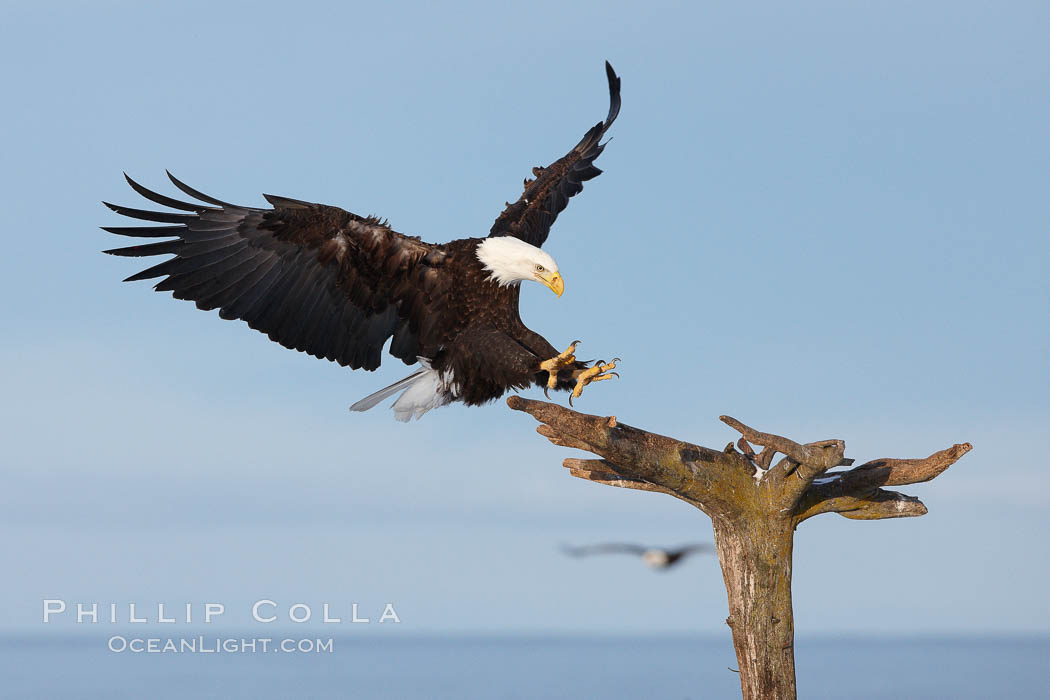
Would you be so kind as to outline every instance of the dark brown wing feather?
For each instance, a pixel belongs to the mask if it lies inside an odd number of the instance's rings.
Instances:
[[[138,238],[172,238],[168,240],[104,251],[116,255],[137,257],[170,254],[176,256],[129,277],[126,281],[164,277],[155,287],[159,291],[172,291],[176,298],[191,300],[202,310],[218,309],[222,319],[241,319],[282,345],[353,368],[378,368],[384,343],[393,335],[391,354],[412,365],[432,341],[419,335],[427,314],[436,313],[448,285],[443,248],[394,232],[385,222],[352,214],[339,208],[268,195],[272,209],[237,206],[205,195],[168,175],[181,191],[212,206],[180,201],[152,191],[127,178],[132,188],[146,199],[181,212],[156,212],[106,204],[124,216],[168,225],[132,227],[103,227],[111,233]]]
[[[610,95],[610,108],[605,120],[592,127],[569,153],[546,168],[533,168],[534,180],[525,180],[523,193],[517,202],[508,205],[495,222],[489,236],[512,236],[539,247],[544,243],[556,218],[566,207],[570,198],[582,191],[583,183],[598,176],[603,171],[592,165],[604,148],[601,139],[617,117],[620,107],[620,81],[610,64],[605,63]]]
[[[712,544],[700,543],[694,543],[696,544],[685,545],[668,551],[669,555],[680,557],[701,552],[711,552],[715,549]]]
[[[567,555],[576,557],[583,556],[588,556],[594,554],[619,553],[623,553],[641,556],[647,551],[646,547],[640,545],[627,543],[601,543],[603,544],[587,545],[575,547],[562,546],[562,551]]]
[[[673,566],[692,554],[702,552],[712,552],[716,550],[713,545],[700,543],[683,546],[676,549],[666,550],[668,557],[668,567]]]

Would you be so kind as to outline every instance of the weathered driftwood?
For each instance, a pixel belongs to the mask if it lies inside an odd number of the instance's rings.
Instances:
[[[928,509],[917,499],[882,487],[930,481],[973,448],[968,443],[958,444],[920,460],[877,459],[845,471],[827,471],[854,464],[844,456],[845,444],[842,440],[824,440],[802,444],[780,436],[759,432],[726,415],[720,419],[743,436],[723,450],[715,450],[640,430],[618,422],[616,418],[582,414],[558,405],[514,396],[507,400],[510,408],[527,412],[542,424],[536,430],[557,445],[581,449],[598,455],[601,459],[564,459],[571,475],[601,484],[668,494],[694,505],[712,518],[717,550],[729,597],[729,619],[745,700],[795,698],[794,639],[791,593],[793,532],[802,521],[819,514],[833,512],[852,519],[868,520],[925,515]],[[784,456],[771,467],[776,452]],[[751,444],[764,448],[757,453]]]

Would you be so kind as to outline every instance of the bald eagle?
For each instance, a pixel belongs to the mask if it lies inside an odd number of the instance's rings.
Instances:
[[[565,286],[556,261],[540,248],[556,218],[587,181],[602,173],[593,163],[606,146],[601,140],[618,115],[620,79],[606,62],[610,101],[607,117],[587,131],[577,145],[550,166],[533,168],[534,179],[525,179],[524,193],[498,216],[487,237],[465,238],[435,245],[395,231],[384,220],[356,215],[340,208],[266,194],[271,209],[235,205],[201,193],[167,173],[175,187],[199,202],[186,202],[151,191],[124,175],[130,187],[143,197],[175,212],[145,210],[103,203],[118,214],[164,226],[103,227],[107,232],[130,237],[172,239],[104,251],[118,256],[175,256],[125,279],[129,281],[163,278],[154,289],[173,292],[175,298],[194,301],[201,310],[218,309],[220,318],[242,320],[281,345],[355,369],[376,370],[388,339],[390,356],[420,367],[407,377],[353,404],[350,409],[361,412],[400,392],[393,406],[397,419],[406,421],[453,401],[477,406],[534,383],[547,389],[571,390],[570,403],[588,383],[614,377],[616,361],[589,363],[575,360],[576,341],[560,354],[546,339],[525,326],[519,316],[519,284],[536,280],[560,297]]]

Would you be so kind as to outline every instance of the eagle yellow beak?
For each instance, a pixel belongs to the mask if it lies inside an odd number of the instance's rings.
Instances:
[[[564,283],[560,273],[555,272],[553,273],[545,273],[537,276],[539,280],[559,297],[564,293]]]

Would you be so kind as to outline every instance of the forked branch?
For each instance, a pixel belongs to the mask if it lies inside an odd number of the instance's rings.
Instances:
[[[836,512],[850,519],[875,519],[922,516],[928,511],[920,500],[897,492],[885,490],[879,487],[920,483],[935,478],[973,448],[970,443],[961,443],[935,453],[924,459],[896,459],[884,458],[873,460],[848,471],[831,472],[816,480],[804,494],[795,510],[796,521],[801,522],[813,516],[826,512]]]
[[[635,428],[611,418],[582,414],[558,405],[514,396],[508,399],[509,407],[529,413],[541,423],[536,430],[554,444],[592,452],[601,460],[568,458],[563,462],[573,476],[605,485],[669,494],[696,505],[713,516],[733,517],[741,512],[743,502],[761,497],[796,525],[817,514],[835,512],[852,519],[876,519],[920,516],[928,511],[918,499],[880,487],[917,483],[935,478],[973,447],[964,442],[921,459],[874,459],[850,470],[827,472],[834,467],[852,465],[854,460],[844,457],[845,443],[837,438],[801,443],[779,435],[760,431],[726,415],[719,419],[742,435],[722,452]],[[777,452],[785,457],[770,467]],[[757,453],[751,445],[764,448]]]
[[[634,428],[618,421],[615,416],[605,417],[582,414],[555,404],[512,396],[507,400],[510,408],[527,412],[542,423],[536,430],[553,443],[594,453],[604,460],[600,465],[591,464],[591,468],[567,464],[574,476],[621,487],[667,493],[687,501],[709,512],[720,512],[721,498],[715,491],[719,481],[718,476],[728,470],[737,472],[742,476],[754,471],[739,455],[731,455]]]

